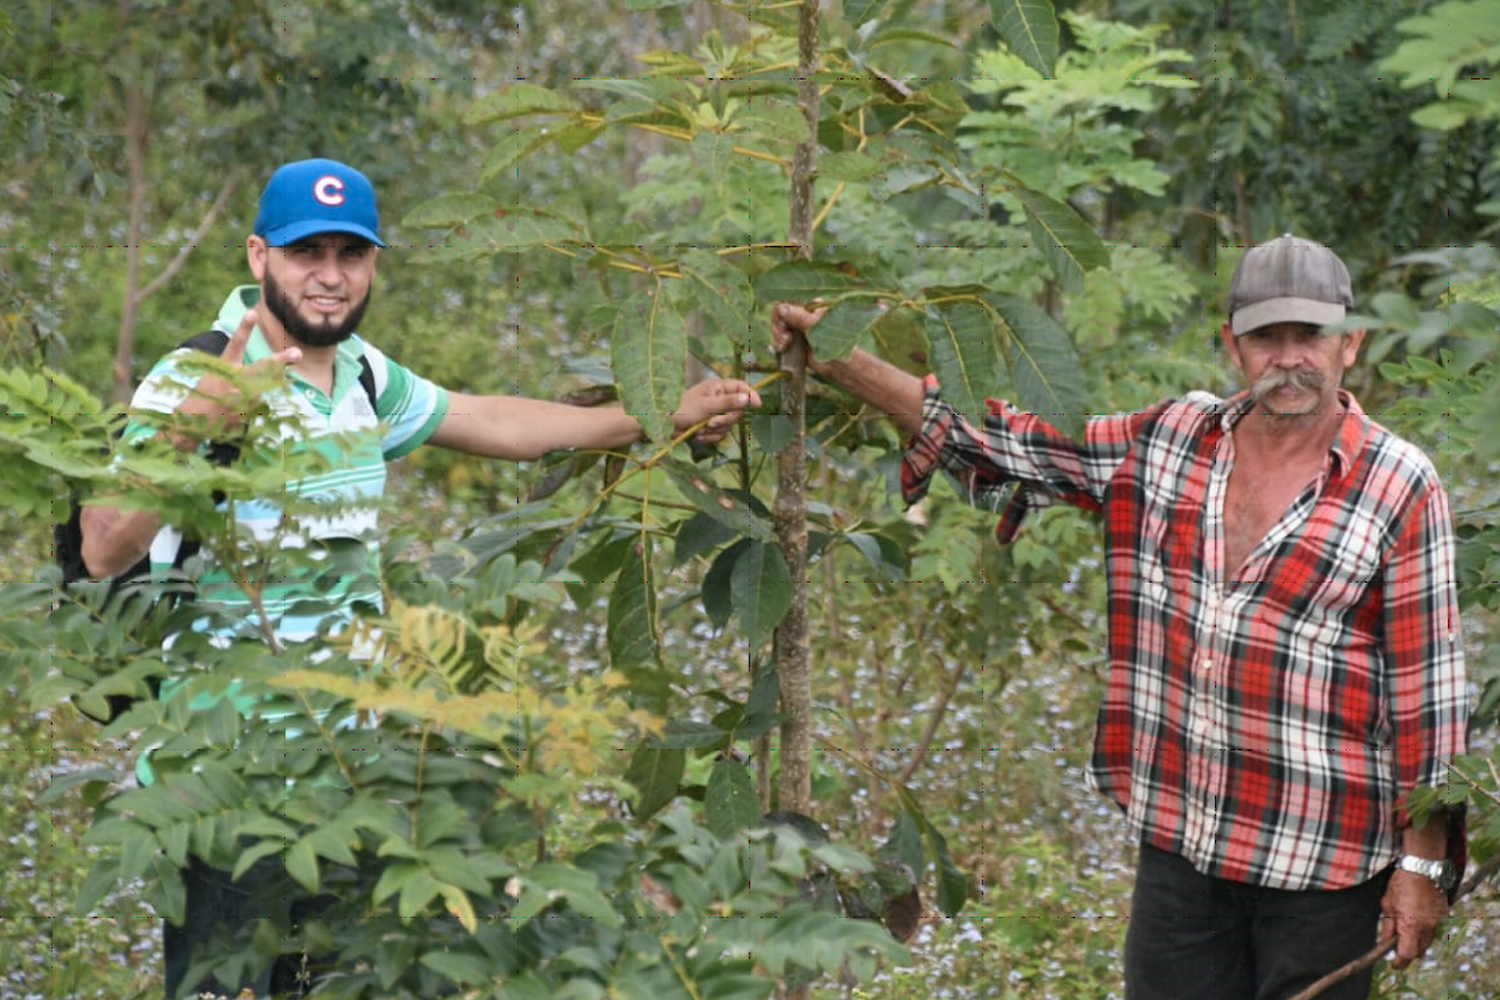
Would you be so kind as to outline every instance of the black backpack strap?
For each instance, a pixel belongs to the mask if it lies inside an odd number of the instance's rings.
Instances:
[[[229,334],[217,329],[210,329],[194,336],[184,341],[178,345],[178,349],[185,348],[191,348],[215,356],[220,356],[225,350],[230,339]]]
[[[377,393],[373,369],[367,355],[362,352],[360,356],[360,373],[358,378],[359,384],[365,393],[370,403],[372,411],[378,415],[378,408]]]
[[[178,348],[192,348],[216,356],[222,355],[230,339],[229,335],[218,329],[210,329],[181,343]],[[367,355],[362,352],[360,356],[360,372],[357,381],[370,403],[372,411],[376,411],[378,396],[373,369]]]

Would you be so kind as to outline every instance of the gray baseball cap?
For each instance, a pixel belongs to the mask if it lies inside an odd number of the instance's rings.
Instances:
[[[1294,322],[1324,326],[1341,322],[1353,301],[1349,274],[1342,260],[1326,246],[1288,234],[1248,250],[1238,262],[1232,280],[1228,303],[1231,330],[1237,336],[1273,323]]]

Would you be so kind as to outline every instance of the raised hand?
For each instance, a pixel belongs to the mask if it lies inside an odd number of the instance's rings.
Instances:
[[[674,427],[679,433],[702,423],[695,435],[695,440],[707,444],[716,444],[726,436],[747,407],[761,405],[761,400],[754,387],[739,379],[715,378],[695,384],[684,393],[677,412],[673,414]]]
[[[799,337],[803,338],[826,312],[826,308],[810,309],[790,303],[781,303],[773,308],[771,328],[773,349],[779,354],[788,351]],[[807,363],[809,368],[816,373],[820,371],[809,344],[807,351]]]
[[[237,388],[221,376],[208,372],[198,381],[193,391],[178,408],[182,414],[206,417],[226,427],[232,427],[244,422],[244,411],[230,404],[239,394]],[[245,312],[220,356],[221,360],[231,365],[244,367],[244,357],[249,339],[258,322],[258,313],[254,308]],[[303,354],[301,347],[292,346],[275,353],[249,367],[251,371],[278,374],[302,360]],[[182,446],[196,445],[185,441]]]

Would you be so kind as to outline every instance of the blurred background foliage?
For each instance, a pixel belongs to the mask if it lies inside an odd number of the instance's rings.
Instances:
[[[999,42],[985,4],[899,0],[881,10],[886,36],[827,11],[824,42],[848,69],[961,104],[954,153],[983,194],[976,200],[917,171],[832,198],[852,160],[820,179],[820,253],[927,287],[963,274],[1039,304],[1072,335],[1092,407],[1127,410],[1194,387],[1235,388],[1215,344],[1228,277],[1240,248],[1289,230],[1330,243],[1349,262],[1370,339],[1351,384],[1368,412],[1424,446],[1448,481],[1462,527],[1468,662],[1481,712],[1475,748],[1493,749],[1500,598],[1500,380],[1496,379],[1500,114],[1490,73],[1500,58],[1500,15],[1493,0],[1096,1],[1058,4],[1062,56],[1045,79]],[[608,309],[638,287],[579,254],[550,251],[445,259],[439,234],[403,221],[437,194],[480,190],[508,204],[538,206],[647,247],[742,245],[785,238],[785,174],[764,161],[719,158],[650,130],[614,130],[479,179],[513,123],[468,124],[473,103],[518,80],[571,89],[671,72],[649,54],[671,51],[711,67],[766,41],[762,18],[709,4],[214,0],[190,6],[139,0],[19,0],[0,12],[0,353],[6,367],[54,366],[110,400],[166,349],[208,325],[227,287],[245,281],[243,246],[263,178],[278,162],[316,153],[354,162],[378,185],[387,242],[366,337],[451,389],[557,397],[610,383]],[[1131,856],[1112,813],[1081,786],[1101,678],[1103,629],[1097,526],[1074,511],[1049,512],[1006,550],[992,543],[993,516],[968,509],[945,487],[910,512],[893,495],[899,441],[884,423],[833,392],[814,390],[814,588],[818,820],[861,850],[877,845],[903,811],[896,784],[917,794],[971,880],[971,905],[952,921],[930,914],[912,948],[918,964],[827,995],[1087,999],[1116,995]],[[0,702],[0,954],[17,956],[0,976],[0,997],[123,997],[157,989],[155,914],[128,888],[80,918],[70,904],[100,849],[82,844],[90,809],[75,798],[28,806],[54,779],[125,752],[70,710],[36,711],[17,698],[23,676]],[[457,536],[579,514],[607,483],[602,462],[532,507],[526,503],[556,462],[519,467],[423,453],[401,464],[386,521],[418,553],[442,552]],[[709,569],[678,521],[681,572],[660,574],[661,602],[681,607],[670,640],[688,696],[744,688],[744,641],[697,605]],[[1500,932],[1492,887],[1463,905],[1443,954],[1406,976],[1381,975],[1381,996],[1480,998],[1500,992],[1491,955]],[[1018,181],[1072,207],[1109,248],[1109,263],[1064,288],[1042,258],[1010,187]],[[529,612],[555,648],[555,678],[608,661],[607,603],[581,550],[569,601]],[[33,580],[49,560],[48,521],[0,511],[11,580]],[[883,328],[879,345],[896,361],[923,368],[926,347],[912,330]],[[543,562],[557,537],[541,530],[504,543]],[[741,362],[754,375],[769,366],[755,316]],[[772,483],[754,447],[745,449],[746,478],[764,499]],[[765,415],[750,423],[760,443],[778,433]]]

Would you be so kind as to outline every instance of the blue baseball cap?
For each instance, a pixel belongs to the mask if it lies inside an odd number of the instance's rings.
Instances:
[[[273,174],[262,194],[254,232],[275,247],[284,246],[313,235],[330,232],[348,233],[360,236],[381,247],[387,245],[378,237],[379,221],[374,189],[370,181],[358,170],[334,160],[317,158],[285,164]]]

